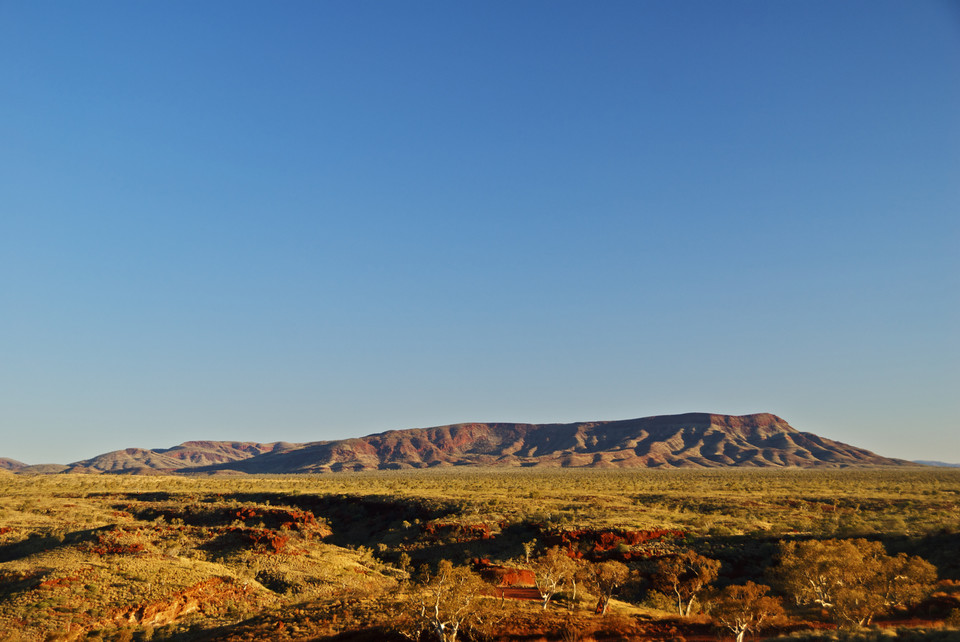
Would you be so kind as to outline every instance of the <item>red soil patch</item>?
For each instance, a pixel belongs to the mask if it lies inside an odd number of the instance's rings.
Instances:
[[[494,597],[518,600],[524,600],[539,601],[543,599],[538,590],[534,587],[496,587],[493,591]]]
[[[248,598],[254,589],[235,583],[231,580],[217,577],[202,581],[174,594],[166,599],[149,604],[125,609],[119,612],[110,619],[115,622],[134,624],[144,626],[161,626],[175,621],[193,612],[220,611],[228,601],[241,601]]]
[[[72,584],[80,581],[79,577],[74,576],[70,577],[55,578],[48,580],[41,581],[39,585],[40,588],[53,588],[68,587]]]
[[[546,534],[545,540],[548,546],[559,546],[566,551],[569,556],[578,559],[584,558],[596,561],[607,559],[618,559],[624,561],[647,558],[661,554],[657,551],[648,549],[634,550],[617,550],[626,547],[640,547],[671,538],[684,538],[687,534],[681,530],[665,529],[643,530],[632,531],[615,529],[605,530],[579,529]]]
[[[101,556],[109,554],[121,555],[122,554],[136,554],[144,552],[145,548],[144,544],[141,540],[140,534],[135,532],[129,532],[119,529],[97,533],[96,542],[91,544],[90,548],[91,552]]]
[[[521,587],[533,587],[536,583],[535,574],[531,570],[492,564],[489,559],[474,559],[474,567],[484,580],[499,588],[508,587],[514,588]]]

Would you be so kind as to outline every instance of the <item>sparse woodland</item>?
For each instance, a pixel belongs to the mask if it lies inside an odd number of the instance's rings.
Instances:
[[[220,476],[0,475],[0,640],[232,640],[287,639],[466,640],[763,639],[958,639],[960,612],[960,471],[947,469],[747,470],[449,469],[272,477]]]

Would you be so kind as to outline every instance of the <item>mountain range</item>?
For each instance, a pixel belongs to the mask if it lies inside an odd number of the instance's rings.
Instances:
[[[174,473],[257,474],[317,473],[387,469],[411,469],[453,466],[514,467],[672,468],[677,467],[828,467],[916,465],[908,461],[883,457],[867,450],[797,430],[778,416],[766,413],[738,416],[703,413],[691,413],[624,420],[557,424],[497,423],[466,423],[427,428],[388,431],[359,438],[305,443],[271,442],[190,441],[168,449],[127,448],[66,465],[28,466],[14,460],[0,459],[0,468],[22,473],[57,473],[170,474]]]
[[[914,463],[927,466],[950,468],[960,468],[960,463],[952,463],[940,461],[930,460],[915,460]]]

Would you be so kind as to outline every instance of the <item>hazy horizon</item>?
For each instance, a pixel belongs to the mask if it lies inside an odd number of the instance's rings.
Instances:
[[[795,428],[891,457],[959,462],[960,448],[960,8],[952,2],[547,2],[377,3],[349,2],[0,3],[0,330],[4,339],[0,362],[0,456],[31,463],[69,463],[127,447],[168,448],[188,440],[307,442],[471,421],[562,423],[696,412],[778,414]]]

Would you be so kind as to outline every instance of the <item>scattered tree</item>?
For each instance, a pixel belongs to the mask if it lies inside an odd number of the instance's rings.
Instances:
[[[718,598],[712,603],[711,614],[721,626],[730,630],[736,637],[737,642],[743,642],[744,636],[748,631],[758,631],[772,620],[783,616],[784,612],[781,602],[778,598],[768,596],[769,587],[748,581],[745,585],[733,585],[725,587],[720,593]]]
[[[536,538],[531,540],[523,543],[524,554],[525,558],[525,563],[530,565],[530,559],[533,553],[536,550],[537,542]]]
[[[605,616],[610,600],[617,589],[627,581],[630,575],[628,567],[621,562],[610,560],[592,565],[592,581],[599,594],[600,598],[597,607],[597,613]]]
[[[693,604],[699,593],[717,578],[720,566],[719,561],[700,555],[690,549],[682,554],[662,559],[658,561],[655,572],[654,579],[664,590],[672,591],[676,597],[678,614],[683,617],[691,614]]]
[[[397,568],[407,574],[407,578],[411,574],[412,562],[411,558],[409,554],[405,552],[401,552],[401,553],[396,564]]]
[[[458,634],[469,620],[478,616],[482,592],[486,585],[477,574],[467,567],[455,566],[449,560],[441,560],[435,575],[426,570],[422,571],[421,590],[411,605],[415,616],[414,628],[406,637],[417,638],[423,629],[427,629],[441,642],[456,642]]]
[[[578,591],[578,585],[590,582],[593,576],[592,570],[589,563],[581,560],[570,558],[574,565],[574,572],[570,575],[571,591],[571,600],[576,603]]]
[[[934,565],[918,556],[907,556],[904,552],[892,557],[885,555],[881,558],[881,574],[880,579],[883,592],[885,605],[889,607],[903,607],[919,603],[930,595],[937,582],[937,570]]]
[[[536,586],[543,601],[542,606],[546,610],[552,597],[560,590],[567,581],[572,581],[578,567],[571,558],[558,547],[554,546],[532,564],[532,568],[534,572]]]
[[[779,571],[784,589],[793,596],[798,604],[816,604],[830,611],[839,624],[867,626],[877,614],[888,612],[893,608],[917,603],[929,594],[936,580],[936,568],[921,558],[901,554],[894,557],[887,555],[882,543],[862,539],[844,540],[831,540],[781,543],[780,565]]]

